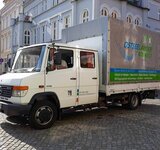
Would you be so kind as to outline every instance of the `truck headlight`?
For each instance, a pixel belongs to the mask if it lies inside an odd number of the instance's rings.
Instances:
[[[27,86],[13,86],[12,96],[15,97],[23,97],[27,94],[28,90],[29,87]]]

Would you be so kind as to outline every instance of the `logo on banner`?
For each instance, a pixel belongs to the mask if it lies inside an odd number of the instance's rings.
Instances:
[[[152,38],[150,36],[146,35],[144,35],[143,38],[143,40],[141,44],[140,43],[130,42],[124,42],[124,48],[125,48],[122,52],[122,49],[120,49],[121,52],[125,60],[130,61],[132,61],[135,57],[139,57],[143,59],[147,59],[151,58],[152,54]]]

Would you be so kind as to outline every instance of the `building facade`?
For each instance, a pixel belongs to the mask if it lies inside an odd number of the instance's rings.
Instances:
[[[2,56],[0,57],[6,58],[6,54],[9,52],[15,52],[19,47],[27,45],[47,42],[56,41],[60,41],[62,37],[62,30],[69,27],[73,26],[92,20],[105,16],[109,16],[114,18],[123,20],[127,22],[153,30],[160,33],[160,0],[23,0],[16,0],[17,2],[14,6],[12,2],[7,2],[12,0],[5,0],[6,4],[2,11],[2,23],[1,32],[2,36],[1,39],[2,45],[1,43]],[[16,18],[11,20],[11,25],[5,21],[10,19],[9,18]],[[14,12],[16,8],[18,12]],[[8,19],[3,19],[7,17],[8,16]]]
[[[157,0],[26,0],[25,2],[24,11],[25,15],[28,15],[32,17],[32,23],[28,29],[24,29],[31,35],[30,42],[26,44],[32,44],[52,41],[61,39],[61,31],[65,28],[89,21],[104,16],[110,16],[118,19],[125,20],[129,23],[131,23],[156,31],[160,32],[160,2]]]
[[[21,13],[23,13],[23,7],[22,9],[23,1],[19,0],[4,0],[5,6],[0,10],[1,18],[1,47],[0,45],[1,52],[1,56],[0,54],[2,61],[3,59],[3,63],[0,64],[1,65],[0,70],[1,68],[0,72],[2,73],[7,71],[7,67],[6,63],[8,54],[10,54],[12,51],[13,47],[13,43],[16,35],[14,35],[12,26],[14,23],[16,19],[19,15]]]
[[[158,32],[160,32],[160,0],[150,0],[148,3],[148,5],[149,9],[147,18],[146,22],[146,26],[150,27],[149,28]]]

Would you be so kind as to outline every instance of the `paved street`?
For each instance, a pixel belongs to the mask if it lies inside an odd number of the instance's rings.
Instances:
[[[22,149],[22,150],[29,149],[39,149],[48,150],[46,149],[58,150],[62,149],[85,150],[92,149],[97,150],[110,150],[108,149],[117,150],[156,150],[160,149],[160,100],[154,100],[150,101],[145,101],[144,103],[138,110],[134,111],[125,110],[120,107],[115,107],[107,109],[101,109],[84,112],[77,112],[67,113],[63,115],[62,121],[56,122],[52,128],[44,130],[32,130],[29,126],[24,124],[22,120],[18,122],[17,119],[11,118],[7,120],[5,115],[0,114],[0,149],[17,149],[15,150]],[[12,119],[12,122],[7,121]],[[13,123],[13,119],[16,123]]]

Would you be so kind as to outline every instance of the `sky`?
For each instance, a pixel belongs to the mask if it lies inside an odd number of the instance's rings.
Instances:
[[[3,1],[4,0],[0,0],[0,9],[4,6]]]

